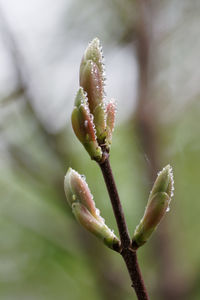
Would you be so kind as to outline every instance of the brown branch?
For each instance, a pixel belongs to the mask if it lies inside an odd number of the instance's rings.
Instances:
[[[131,242],[126,223],[123,210],[118,193],[117,189],[108,157],[107,157],[104,162],[99,164],[105,181],[110,198],[113,209],[115,216],[121,240],[121,254],[126,264],[132,282],[132,286],[134,289],[139,300],[149,300],[147,293],[141,273],[138,264],[136,251],[131,248]]]
[[[127,227],[124,215],[123,208],[122,208],[117,189],[112,172],[109,160],[109,158],[107,158],[103,163],[99,164],[100,167],[105,181],[110,198],[115,216],[116,219],[119,232],[122,245],[123,248],[127,248],[129,247],[131,243],[130,238]]]

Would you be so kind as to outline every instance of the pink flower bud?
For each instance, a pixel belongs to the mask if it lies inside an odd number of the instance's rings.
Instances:
[[[85,180],[84,176],[82,176],[77,172],[71,168],[69,168],[66,174],[64,182],[64,187],[66,196],[70,206],[75,202],[79,201],[80,202],[88,209],[93,216],[97,217],[95,203],[93,199],[93,195],[92,195],[88,186]]]
[[[90,155],[93,160],[102,161],[102,151],[109,152],[112,138],[112,133],[114,128],[114,124],[116,108],[115,103],[112,101],[106,105],[104,87],[105,76],[102,51],[99,40],[96,37],[88,46],[83,56],[80,67],[80,83],[81,87],[76,96],[75,103],[75,107],[72,113],[72,125],[75,133]]]
[[[87,93],[88,96],[90,112],[93,114],[94,110],[98,104],[99,104],[103,101],[104,95],[104,84],[105,76],[103,60],[102,47],[101,47],[99,39],[95,38],[91,42],[86,49],[81,62],[80,69],[80,84]]]
[[[106,112],[104,108],[105,104],[104,93],[104,68],[102,50],[99,40],[96,37],[89,45],[86,50],[83,57],[80,68],[80,84],[84,90],[87,94],[89,107],[91,113],[94,117],[94,122],[97,133],[97,138],[100,144],[104,144],[105,140],[106,132]]]
[[[104,92],[103,89],[103,83],[101,75],[96,63],[91,60],[89,60],[84,63],[82,62],[80,70],[80,85],[84,90],[87,94],[90,112],[93,114],[94,111],[97,105],[103,101]]]

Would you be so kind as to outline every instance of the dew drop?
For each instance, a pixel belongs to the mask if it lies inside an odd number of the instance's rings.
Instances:
[[[87,92],[85,90],[83,93],[86,98],[87,98]]]
[[[90,113],[89,115],[91,120],[92,122],[94,118],[93,114]]]
[[[85,181],[86,179],[85,175],[80,175],[83,180]]]
[[[100,210],[98,209],[96,209],[96,215],[99,216],[100,216]]]
[[[100,216],[99,216],[101,220],[102,223],[105,224],[105,219]]]

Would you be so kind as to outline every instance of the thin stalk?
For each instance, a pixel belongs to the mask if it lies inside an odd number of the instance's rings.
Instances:
[[[103,163],[99,164],[104,178],[109,195],[113,209],[115,216],[118,228],[121,241],[122,248],[127,248],[130,246],[131,242],[126,223],[122,206],[120,200],[119,196],[115,182],[109,160],[109,158],[107,158]]]
[[[138,300],[147,300],[149,299],[140,270],[137,259],[137,255],[136,250],[131,248],[131,240],[128,232],[127,225],[125,219],[123,210],[115,182],[109,160],[107,157],[102,163],[99,163],[107,188],[110,198],[118,228],[121,241],[121,254],[126,264],[132,282],[132,286],[136,293]]]

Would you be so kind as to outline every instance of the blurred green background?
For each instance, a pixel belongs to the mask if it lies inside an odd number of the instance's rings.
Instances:
[[[121,257],[107,248],[77,224],[66,202],[63,187],[64,176],[69,166],[85,175],[98,207],[107,224],[117,232],[117,228],[101,173],[96,163],[92,161],[72,132],[70,119],[75,93],[78,88],[78,76],[80,60],[89,41],[97,35],[103,43],[107,75],[107,96],[117,98],[118,111],[111,153],[111,162],[131,235],[143,213],[147,198],[157,172],[169,162],[173,167],[175,180],[175,194],[170,210],[161,226],[148,243],[138,251],[139,260],[146,285],[152,299],[189,299],[196,300],[200,298],[200,256],[199,225],[200,203],[199,199],[200,167],[200,73],[199,63],[200,43],[200,2],[193,0],[148,1],[140,0],[84,0],[39,0],[0,1],[0,219],[0,299],[7,300],[60,300],[109,299],[124,300],[135,299],[127,272]]]

